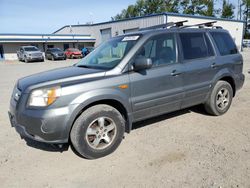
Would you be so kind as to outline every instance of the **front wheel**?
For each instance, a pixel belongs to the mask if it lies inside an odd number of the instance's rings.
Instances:
[[[217,116],[222,115],[227,112],[231,105],[233,96],[233,90],[231,86],[228,82],[224,81],[218,81],[214,87],[209,97],[209,98],[205,104],[205,109],[209,114]]]
[[[74,148],[80,155],[84,157],[89,159],[93,159],[103,157],[113,152],[119,145],[122,141],[125,129],[125,121],[123,117],[120,112],[116,109],[108,105],[101,104],[101,105],[92,106],[82,113],[76,120],[72,128],[70,135],[71,141]]]
[[[24,57],[24,62],[27,63],[30,61],[26,58],[28,57]]]

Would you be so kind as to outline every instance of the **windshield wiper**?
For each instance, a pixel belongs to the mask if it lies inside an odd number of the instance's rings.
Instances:
[[[94,67],[86,65],[75,65],[73,66],[84,68],[94,68]]]

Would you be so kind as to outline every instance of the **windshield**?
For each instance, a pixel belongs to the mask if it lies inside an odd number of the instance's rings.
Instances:
[[[27,51],[37,51],[39,50],[35,47],[25,47],[24,50]]]
[[[52,52],[62,52],[62,50],[58,48],[53,48],[49,50]]]
[[[117,37],[106,42],[105,42],[91,53],[83,59],[78,63],[75,65],[81,67],[85,67],[101,69],[106,69],[108,70],[113,68],[121,62],[121,61],[135,44],[139,38],[139,35],[135,36],[127,36]]]
[[[80,52],[80,50],[79,49],[71,48],[70,47],[69,51],[74,52]]]

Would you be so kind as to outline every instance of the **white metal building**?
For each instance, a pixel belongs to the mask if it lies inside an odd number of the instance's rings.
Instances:
[[[0,34],[0,60],[3,59],[11,60],[17,58],[16,52],[20,46],[25,45],[34,45],[43,51],[50,47],[58,47],[64,50],[69,47],[75,47],[80,49],[84,47],[93,46],[98,46],[101,42],[105,41],[111,37],[131,32],[137,31],[140,29],[157,25],[164,24],[168,22],[175,22],[187,20],[189,21],[185,25],[190,25],[202,23],[212,21],[218,21],[213,25],[220,26],[229,31],[235,41],[237,46],[241,51],[242,47],[242,43],[244,28],[244,22],[236,20],[223,19],[211,17],[199,16],[188,15],[184,14],[168,13],[162,13],[160,14],[156,14],[128,19],[93,24],[77,25],[67,25],[59,29],[52,34]]]
[[[54,32],[54,33],[59,34],[87,34],[85,33],[91,34],[92,37],[96,39],[95,47],[103,41],[107,40],[109,38],[117,35],[121,35],[126,33],[136,31],[142,28],[148,27],[156,25],[164,24],[168,22],[176,22],[186,20],[188,20],[188,22],[184,24],[190,25],[202,23],[212,21],[218,21],[213,25],[220,26],[229,31],[236,43],[239,49],[241,49],[243,36],[244,27],[244,23],[243,21],[224,19],[212,17],[200,16],[196,16],[184,14],[168,13],[162,13],[160,14],[156,14],[147,16],[139,17],[134,18],[108,22],[100,23],[89,25],[69,25],[65,26]]]

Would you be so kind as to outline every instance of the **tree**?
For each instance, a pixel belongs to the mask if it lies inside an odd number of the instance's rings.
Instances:
[[[173,0],[137,0],[135,5],[130,5],[125,9],[122,10],[121,13],[117,14],[116,16],[112,17],[112,20],[117,20],[121,19],[134,17],[138,16],[142,16],[152,14],[166,12],[173,12],[178,13],[179,5],[179,1]]]
[[[243,13],[245,24],[245,37],[249,37],[250,35],[249,28],[250,30],[250,22],[249,24],[250,18],[250,0],[243,0],[243,4],[245,7],[245,9]]]
[[[235,8],[232,3],[230,3],[225,0],[223,0],[222,12],[221,16],[222,18],[226,18],[230,19],[234,18],[234,10]]]
[[[184,0],[180,1],[180,8],[182,9],[182,13],[187,14],[198,15],[211,16],[215,16],[215,12],[216,14],[218,11],[214,6],[214,0]]]
[[[214,7],[214,0],[178,0],[180,1],[174,0],[137,0],[135,4],[136,5],[130,5],[125,9],[122,10],[121,13],[117,14],[116,16],[112,17],[112,20],[117,20],[121,19],[147,15],[152,14],[165,12],[180,13],[196,15],[213,16],[214,16],[216,11]]]

